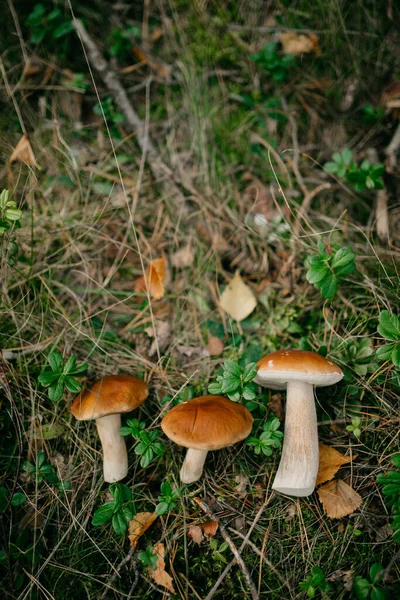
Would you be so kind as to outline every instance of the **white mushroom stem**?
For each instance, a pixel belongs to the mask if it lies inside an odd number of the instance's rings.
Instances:
[[[319,452],[317,422],[313,385],[306,383],[293,381],[287,383],[287,394],[285,426],[283,447],[281,460],[272,488],[284,494],[300,497],[308,496],[314,491],[319,465]]]
[[[204,465],[208,451],[206,450],[200,450],[189,448],[187,451],[180,473],[180,478],[183,483],[188,484],[196,481],[200,479],[202,475]]]
[[[124,438],[118,433],[121,426],[121,418],[120,414],[113,414],[96,419],[96,423],[103,450],[103,466],[104,480],[109,483],[113,483],[125,478],[128,472],[128,459],[126,445]]]

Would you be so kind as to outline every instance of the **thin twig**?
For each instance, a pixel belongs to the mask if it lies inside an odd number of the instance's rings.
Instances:
[[[222,536],[230,548],[235,558],[234,560],[240,567],[247,583],[253,600],[259,600],[259,596],[257,590],[248,570],[239,552],[224,526],[220,521],[219,523],[219,530]],[[194,498],[194,502],[198,505],[209,518],[215,521],[217,518],[209,506],[199,498]],[[207,599],[211,598],[210,594],[208,594]]]
[[[327,29],[322,30],[308,29],[297,29],[278,26],[251,26],[244,25],[232,24],[228,26],[228,30],[235,31],[245,31],[265,33],[275,33],[286,32],[303,33],[307,34],[312,33],[320,35],[323,34],[331,34],[333,30]],[[367,37],[378,37],[378,34],[363,31],[349,30],[345,30],[344,33],[348,35],[357,35]]]
[[[132,558],[136,548],[135,546],[132,546],[127,554],[114,571],[111,577],[107,583],[103,592],[101,596],[100,595],[100,600],[104,600],[112,587],[115,580],[120,574],[122,569]],[[135,562],[132,559],[132,568],[135,574],[135,578],[133,583],[129,591],[129,595],[131,595],[138,581],[138,574]]]
[[[379,239],[382,243],[387,243],[389,236],[389,224],[388,201],[388,196],[386,188],[378,190],[377,194],[376,207],[376,229],[377,235]]]
[[[79,19],[73,19],[73,25],[80,39],[87,51],[90,62],[99,73],[115,101],[123,113],[126,119],[126,123],[129,130],[135,132],[137,141],[141,149],[146,155],[146,159],[152,171],[155,178],[159,180],[165,191],[181,203],[185,202],[184,196],[174,182],[172,171],[161,159],[154,143],[150,138],[145,124],[136,113],[117,75],[108,63],[103,57],[82,23]]]

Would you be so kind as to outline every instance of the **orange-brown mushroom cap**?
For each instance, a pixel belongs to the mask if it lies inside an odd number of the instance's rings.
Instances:
[[[138,407],[147,397],[149,392],[147,384],[142,379],[127,375],[110,375],[104,377],[93,385],[90,389],[76,398],[71,409],[72,414],[79,420],[86,420],[97,419],[112,414],[128,412]]]
[[[233,402],[222,396],[209,395],[193,399],[172,408],[165,416],[161,423],[161,427],[166,435],[177,444],[189,448],[200,450],[217,450],[234,444],[246,438],[250,433],[253,422],[253,418],[247,408],[241,404]]]
[[[307,383],[318,386],[328,386],[336,383],[343,378],[343,373],[339,366],[319,354],[310,351],[294,350],[280,350],[269,354],[257,362],[258,371],[254,381],[262,385],[278,388],[284,388],[289,381],[297,381]]]

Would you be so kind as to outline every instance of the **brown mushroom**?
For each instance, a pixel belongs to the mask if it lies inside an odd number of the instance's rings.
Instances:
[[[200,479],[207,454],[209,450],[217,450],[234,444],[246,438],[252,429],[253,418],[247,408],[241,404],[233,402],[223,396],[203,396],[178,405],[171,409],[165,416],[161,423],[161,427],[166,435],[177,444],[188,448],[185,459],[180,472],[180,478],[183,483],[191,483]]]
[[[128,474],[128,459],[125,440],[119,433],[121,425],[121,413],[130,412],[139,406],[148,396],[148,385],[140,379],[127,375],[110,375],[103,378],[97,382],[87,391],[76,398],[71,409],[72,414],[79,420],[95,420],[99,436],[102,444],[104,461],[103,465],[104,481],[111,483],[121,480]]]
[[[343,373],[337,365],[318,354],[313,352],[297,350],[281,350],[268,355],[258,362],[258,372],[254,380],[257,384],[274,389],[287,389],[287,395],[284,440],[281,460],[272,488],[282,493],[301,497],[310,495],[314,491],[319,462],[319,455],[317,421],[314,397],[314,386],[328,386],[336,383],[343,378]]]

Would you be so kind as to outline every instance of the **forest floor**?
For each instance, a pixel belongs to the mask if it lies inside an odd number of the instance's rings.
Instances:
[[[1,299],[0,326],[0,596],[5,599],[108,599],[352,598],[377,600],[400,597],[400,495],[399,450],[400,341],[399,300],[400,210],[399,200],[400,92],[400,5],[390,0],[327,0],[217,1],[160,0],[130,3],[80,0],[27,2],[9,0],[2,13],[5,29],[0,60],[0,120],[1,188],[0,205]],[[320,476],[317,491],[305,498],[288,497],[271,490],[281,454],[280,431],[284,432],[285,394],[243,382],[246,366],[279,349],[312,350],[338,364],[345,374],[341,383],[317,390],[318,433],[330,475]],[[253,413],[254,425],[250,440],[208,454],[202,479],[185,487],[178,478],[184,450],[165,437],[159,423],[173,405],[218,389],[217,378],[233,370],[239,383],[229,391]],[[94,422],[77,422],[70,409],[79,390],[112,373],[134,375],[148,382],[150,395],[137,411],[122,417],[129,454],[129,475],[111,487],[104,482],[102,451]],[[227,301],[228,284],[235,288]]]

